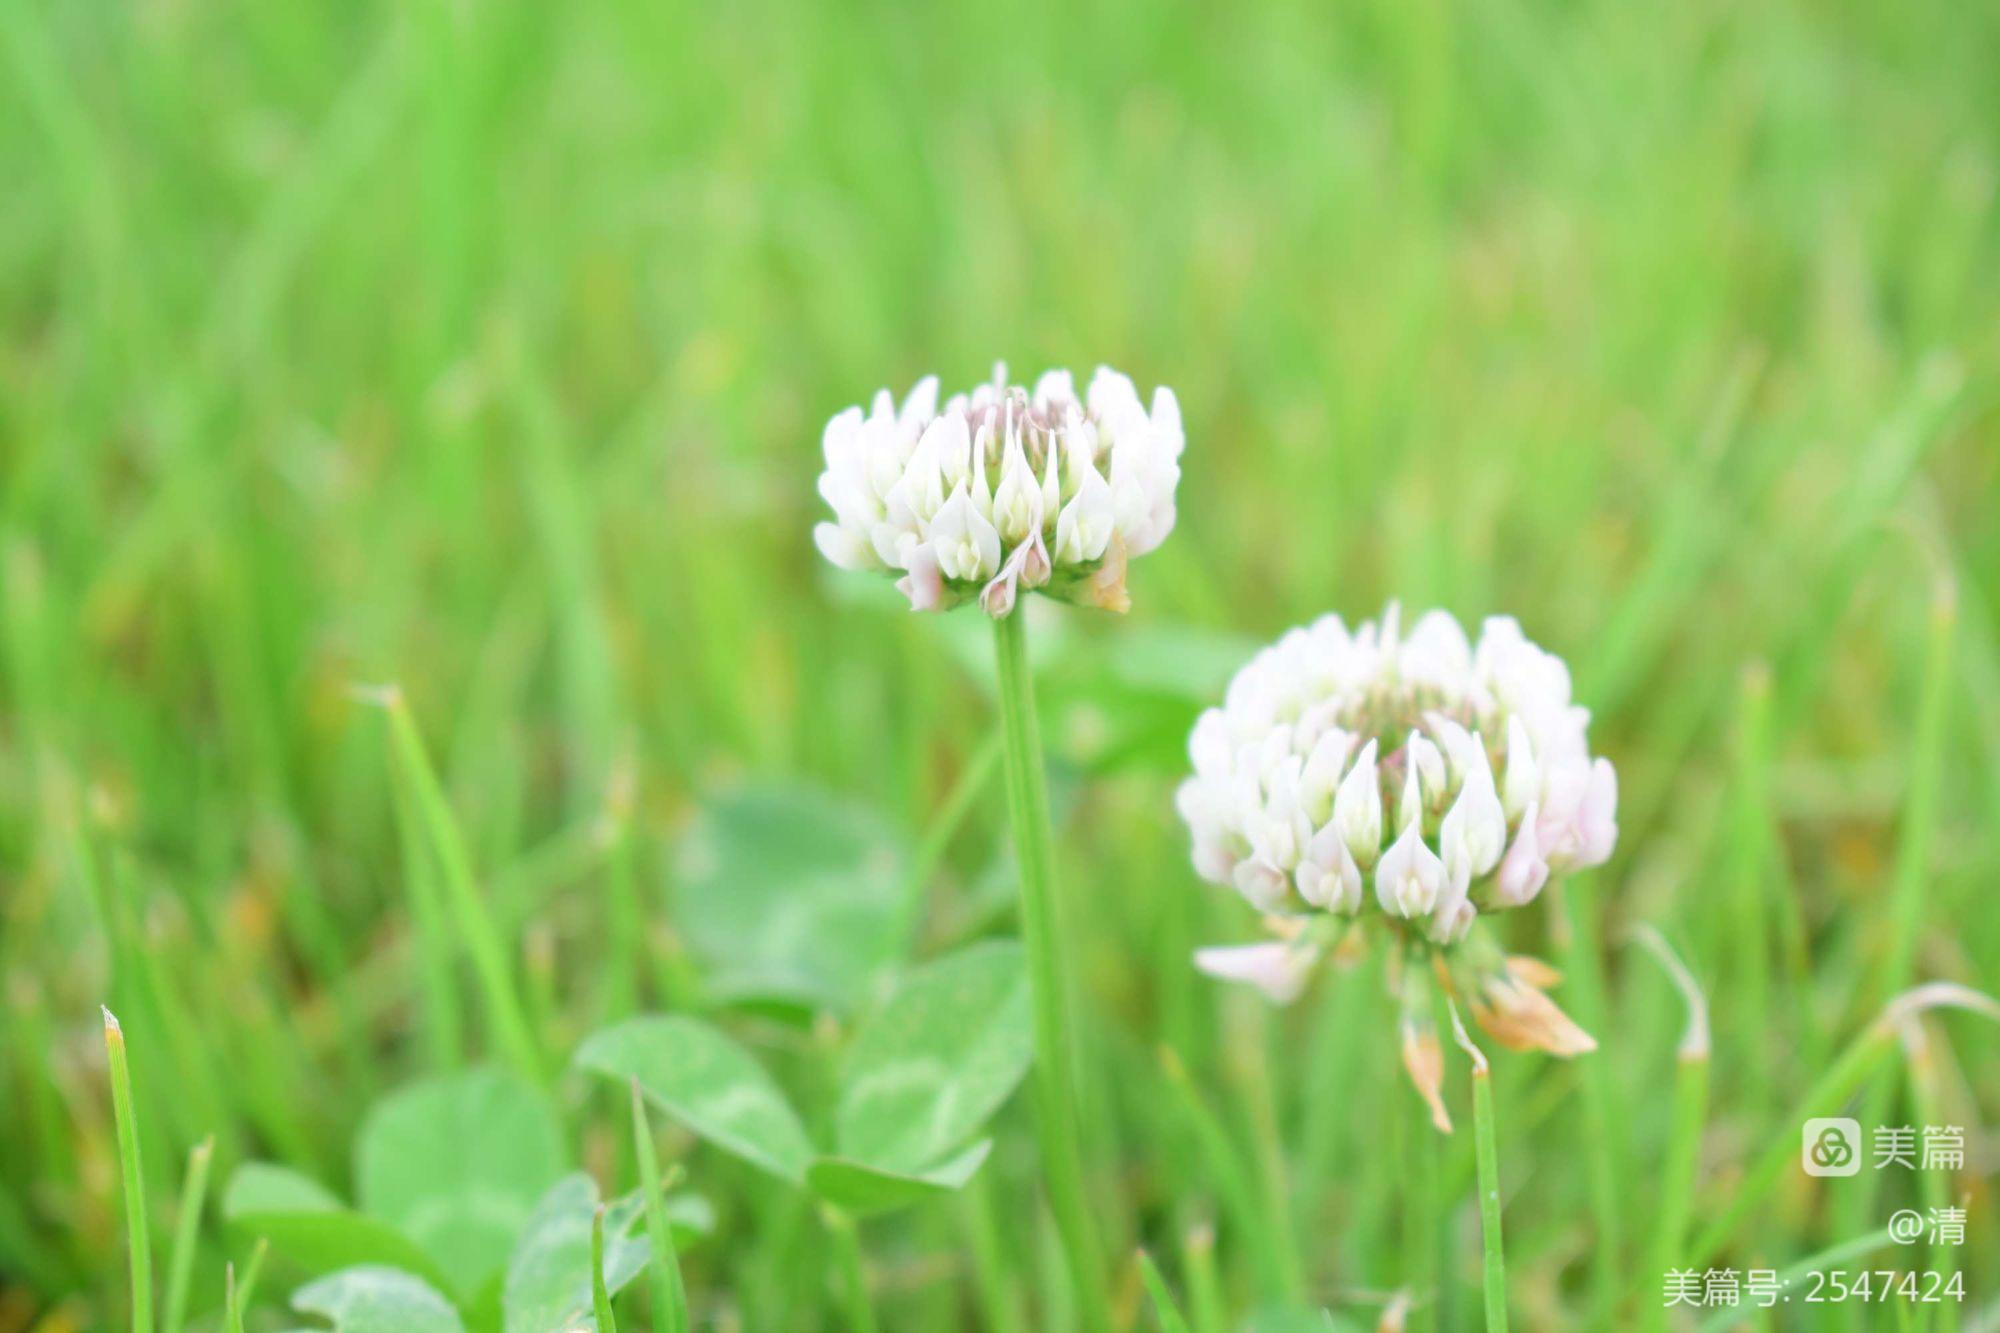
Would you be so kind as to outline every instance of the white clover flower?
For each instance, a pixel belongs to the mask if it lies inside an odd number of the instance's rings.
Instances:
[[[1459,939],[1477,913],[1526,903],[1552,872],[1602,863],[1616,842],[1616,778],[1608,760],[1591,758],[1586,741],[1588,712],[1571,701],[1568,671],[1560,660],[1528,641],[1512,618],[1489,618],[1475,647],[1448,612],[1430,611],[1403,635],[1393,604],[1381,620],[1349,630],[1336,615],[1292,631],[1240,669],[1221,704],[1200,717],[1190,747],[1195,774],[1182,786],[1179,805],[1193,833],[1196,867],[1206,878],[1239,888],[1260,911],[1362,910],[1361,895],[1328,891],[1329,876],[1341,883],[1347,865],[1373,873],[1374,899],[1385,913],[1419,926],[1438,944]]]
[[[1022,588],[1117,611],[1126,609],[1125,564],[1157,546],[1173,528],[1183,433],[1177,402],[1170,388],[1157,388],[1148,411],[1128,377],[1101,366],[1080,399],[1068,371],[1048,371],[1030,391],[1008,384],[1001,365],[993,381],[939,405],[937,379],[923,379],[898,408],[884,389],[865,413],[855,406],[832,418],[824,433],[825,468],[817,486],[835,518],[815,526],[814,540],[827,559],[842,568],[901,571],[897,586],[917,610],[945,610],[973,596],[996,619],[1010,614]]]
[[[1204,951],[1199,964],[1213,974],[1252,982],[1274,997],[1295,995],[1344,922],[1380,914],[1409,956],[1429,951],[1489,1028],[1567,1056],[1589,1049],[1589,1041],[1541,992],[1525,960],[1508,961],[1478,922],[1481,915],[1532,902],[1551,875],[1607,860],[1617,839],[1615,771],[1587,748],[1588,711],[1572,702],[1567,667],[1527,639],[1512,618],[1487,619],[1475,646],[1447,612],[1430,611],[1403,634],[1393,603],[1380,620],[1349,630],[1336,615],[1289,632],[1246,664],[1194,728],[1189,749],[1194,771],[1177,792],[1177,805],[1192,834],[1194,867],[1205,878],[1234,888],[1262,914],[1293,922],[1285,947],[1247,946],[1250,952]]]

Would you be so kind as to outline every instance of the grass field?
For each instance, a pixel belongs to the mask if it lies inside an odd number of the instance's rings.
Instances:
[[[1134,1252],[1144,1247],[1196,1329],[1371,1328],[1405,1287],[1413,1326],[1482,1327],[1473,1134],[1435,1137],[1399,1068],[1379,957],[1325,976],[1289,1010],[1193,972],[1193,946],[1256,933],[1243,902],[1196,879],[1172,801],[1192,720],[1256,646],[1327,610],[1509,612],[1568,662],[1623,789],[1617,855],[1507,920],[1509,940],[1565,969],[1561,1000],[1601,1044],[1578,1062],[1493,1053],[1509,1301],[1516,1327],[1626,1329],[1662,1320],[1662,1266],[1780,1269],[1881,1229],[1894,1209],[1965,1201],[1964,1246],[1872,1249],[1842,1265],[1961,1270],[1964,1305],[1852,1302],[1754,1313],[1761,1328],[2000,1328],[2000,1028],[1944,1009],[1878,1041],[1866,1035],[1889,997],[1923,980],[2000,988],[2000,78],[2000,8],[1925,0],[1651,5],[1505,0],[1314,5],[254,4],[9,0],[0,30],[0,1333],[128,1326],[128,1240],[100,1003],[123,1024],[155,1266],[190,1255],[189,1327],[223,1328],[225,1264],[246,1268],[258,1237],[217,1207],[242,1163],[282,1162],[351,1199],[354,1141],[372,1104],[412,1080],[484,1061],[532,1070],[558,1131],[550,1151],[618,1194],[640,1182],[623,1096],[569,1066],[586,1035],[637,1012],[705,1011],[811,1107],[861,1015],[901,964],[1016,931],[987,624],[976,611],[913,617],[885,584],[833,571],[812,549],[821,424],[879,387],[1107,362],[1178,391],[1188,438],[1176,532],[1132,570],[1130,616],[1032,607],[1082,1059],[1082,1155],[1119,1323],[1153,1327]],[[1072,1326],[1024,1095],[999,1111],[992,1155],[965,1190],[826,1232],[807,1198],[657,1116],[658,1147],[714,1215],[680,1255],[697,1328],[853,1328],[862,1302],[886,1330]],[[824,1005],[746,1004],[739,973],[787,948],[696,845],[691,822],[766,800],[809,831],[748,823],[720,851],[786,865],[818,818],[866,853],[859,934],[832,933]],[[1968,1127],[1965,1169],[1808,1181],[1793,1158],[1805,1115]],[[1707,1101],[1675,1132],[1684,999],[1633,933],[1650,924],[1689,964],[1714,1028]],[[312,1269],[275,1248],[244,1323],[274,1329]],[[1856,1043],[1879,1060],[1828,1105],[1805,1097]],[[214,1136],[208,1208],[184,1208],[187,1154]],[[626,1328],[666,1327],[646,1278],[616,1298]],[[1684,1234],[1668,1239],[1678,1149],[1693,1192]],[[1470,1123],[1465,1063],[1451,1051],[1447,1101]]]

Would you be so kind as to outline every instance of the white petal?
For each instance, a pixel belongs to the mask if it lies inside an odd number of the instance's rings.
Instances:
[[[816,545],[825,558],[840,568],[851,570],[880,568],[875,553],[866,541],[847,529],[829,522],[820,522],[814,527],[813,534]]]
[[[1512,907],[1524,905],[1537,895],[1548,878],[1549,868],[1540,851],[1536,823],[1537,807],[1532,801],[1524,814],[1514,841],[1501,862],[1495,885],[1496,900],[1502,905]]]
[[[1364,868],[1374,864],[1381,851],[1383,816],[1376,761],[1376,742],[1371,739],[1363,748],[1354,765],[1337,789],[1334,803],[1333,820],[1349,850],[1358,864]]]
[[[1416,918],[1428,915],[1434,907],[1445,882],[1443,863],[1423,840],[1414,826],[1406,829],[1383,855],[1375,871],[1377,901],[1387,913],[1400,917]]]
[[[1507,726],[1507,758],[1504,782],[1504,806],[1509,817],[1516,818],[1539,797],[1541,778],[1527,727],[1519,715],[1510,715]]]
[[[1276,1004],[1289,1004],[1302,992],[1318,956],[1317,950],[1285,942],[1273,942],[1238,946],[1205,948],[1196,951],[1194,958],[1197,968],[1213,977],[1254,985]]]

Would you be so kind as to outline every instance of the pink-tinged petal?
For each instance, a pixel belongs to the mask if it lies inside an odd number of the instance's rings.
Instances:
[[[1618,793],[1615,769],[1606,758],[1597,758],[1593,764],[1578,816],[1577,825],[1579,843],[1574,862],[1580,868],[1595,866],[1607,860],[1615,846],[1618,831],[1616,817]]]
[[[907,597],[914,611],[933,611],[941,609],[943,597],[943,583],[937,559],[930,545],[926,543],[912,548],[908,556],[907,574],[896,583],[896,588]]]
[[[1272,942],[1239,946],[1213,947],[1196,950],[1194,957],[1196,967],[1211,977],[1253,985],[1275,1004],[1289,1004],[1301,994],[1319,957],[1318,949],[1287,942]]]
[[[1521,906],[1535,898],[1549,877],[1549,865],[1541,854],[1537,825],[1537,806],[1531,802],[1524,813],[1519,830],[1512,845],[1501,862],[1496,883],[1497,899],[1503,906]]]

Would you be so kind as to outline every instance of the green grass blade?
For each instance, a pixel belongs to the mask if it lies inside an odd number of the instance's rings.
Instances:
[[[1142,1249],[1137,1255],[1142,1278],[1162,1333],[1191,1333],[1188,1322],[1182,1314],[1150,1255]]]
[[[225,1296],[224,1323],[225,1333],[245,1333],[242,1314],[243,1304],[239,1291],[235,1265],[231,1262],[225,1266]]]
[[[119,1023],[109,1009],[104,1009],[103,1018],[125,1205],[130,1266],[130,1295],[133,1333],[155,1333],[153,1278],[151,1267],[150,1233],[141,1158],[125,1042]]]
[[[390,719],[394,755],[409,786],[443,879],[454,924],[468,948],[482,992],[492,1033],[509,1063],[526,1078],[540,1082],[543,1068],[514,972],[476,881],[464,838],[437,779],[412,714],[400,690],[391,687],[382,698]]]
[[[605,1207],[600,1203],[593,1214],[591,1237],[591,1286],[593,1307],[598,1333],[617,1333],[617,1326],[604,1273],[604,1225]]]
[[[1507,1282],[1498,1163],[1497,1126],[1489,1064],[1480,1048],[1470,1040],[1454,1003],[1446,1001],[1454,1039],[1471,1061],[1470,1079],[1474,1114],[1474,1139],[1478,1197],[1482,1237],[1482,1294],[1487,1333],[1506,1333],[1508,1326]]]
[[[1704,1264],[1718,1256],[1769,1194],[1788,1164],[1798,1161],[1799,1125],[1840,1105],[1860,1087],[1889,1048],[1889,1029],[1877,1022],[1860,1033],[1822,1077],[1795,1103],[1791,1114],[1780,1121],[1781,1130],[1742,1181],[1728,1205],[1702,1233],[1693,1248],[1693,1262]]]
[[[1225,1333],[1227,1318],[1215,1257],[1215,1235],[1212,1225],[1203,1223],[1189,1229],[1182,1243],[1183,1265],[1196,1333]]]
[[[183,1327],[195,1253],[214,1149],[212,1136],[191,1150],[170,1259],[164,1330],[168,1333],[179,1333]]]
[[[849,1333],[877,1333],[879,1325],[874,1312],[865,1261],[854,1219],[831,1206],[823,1206],[820,1214],[832,1240],[836,1267],[841,1283],[841,1297],[845,1307]]]
[[[259,1237],[252,1249],[250,1257],[237,1284],[237,1295],[241,1310],[248,1310],[254,1302],[256,1289],[262,1269],[270,1251],[268,1238]]]
[[[440,1071],[458,1068],[464,1060],[463,1023],[454,966],[455,952],[437,882],[435,862],[427,847],[410,782],[399,765],[392,772],[391,783],[400,850],[403,882],[416,928],[425,1019],[424,1026],[432,1067]]]
[[[1874,1253],[1891,1242],[1888,1229],[1884,1227],[1817,1252],[1780,1271],[1776,1279],[1781,1290],[1814,1272]],[[1719,1333],[1758,1317],[1762,1312],[1756,1302],[1746,1302],[1710,1317],[1699,1325],[1699,1333]]]
[[[687,1333],[690,1323],[686,1292],[665,1207],[665,1189],[640,1085],[636,1078],[631,1081],[630,1102],[637,1163],[652,1254],[653,1317],[659,1333]]]
[[[1689,1014],[1678,1052],[1668,1146],[1657,1185],[1661,1199],[1649,1251],[1650,1261],[1638,1279],[1642,1284],[1661,1282],[1684,1243],[1695,1188],[1703,1126],[1706,1114],[1711,1054],[1711,1042],[1706,1000],[1698,984],[1666,940],[1649,925],[1633,931],[1633,938],[1658,959],[1681,992]],[[1666,1308],[1659,1300],[1649,1300],[1642,1285],[1640,1306],[1648,1311],[1648,1326],[1663,1331],[1667,1326]]]

